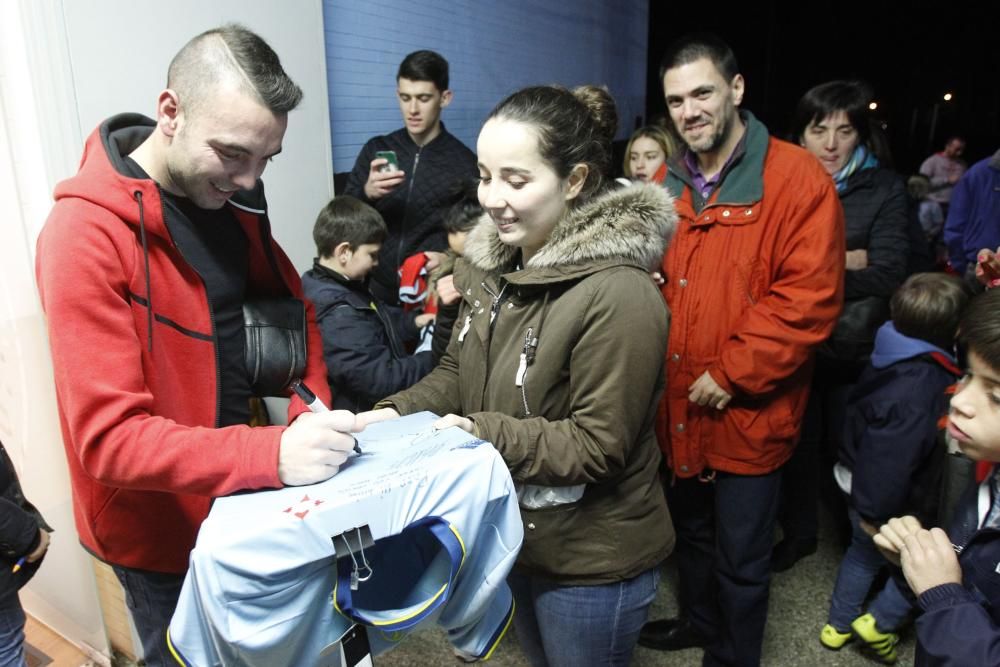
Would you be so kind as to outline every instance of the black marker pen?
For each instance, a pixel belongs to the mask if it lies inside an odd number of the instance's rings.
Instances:
[[[300,380],[296,380],[290,385],[292,390],[306,405],[312,413],[320,413],[329,411],[329,408]],[[354,440],[353,451],[360,456],[363,453],[356,437],[352,436]]]

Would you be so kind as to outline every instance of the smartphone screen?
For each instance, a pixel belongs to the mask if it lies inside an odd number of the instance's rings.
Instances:
[[[375,155],[377,159],[386,159],[387,163],[378,168],[380,172],[391,172],[399,170],[398,161],[395,151],[377,151]]]

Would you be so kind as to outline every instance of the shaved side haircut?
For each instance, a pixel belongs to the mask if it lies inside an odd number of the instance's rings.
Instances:
[[[229,84],[256,98],[275,115],[284,115],[296,107],[302,99],[303,92],[284,71],[277,55],[260,36],[237,24],[228,24],[221,27],[206,31],[190,40],[176,55],[169,65],[167,87],[177,92],[181,104],[189,115],[195,115],[203,103],[210,99],[214,91]]]

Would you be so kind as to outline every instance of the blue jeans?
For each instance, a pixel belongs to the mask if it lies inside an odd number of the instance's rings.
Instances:
[[[24,644],[25,639],[24,630],[26,619],[23,609],[15,592],[9,601],[0,605],[0,667],[25,667],[26,663],[25,659]]]
[[[677,537],[675,553],[679,577],[678,587],[680,612],[709,642],[703,659],[703,665],[759,665],[767,616],[771,572],[770,561],[781,486],[781,469],[768,474],[755,476],[716,472],[713,481],[702,481],[697,478],[679,478],[667,486],[667,497]]]
[[[867,535],[860,526],[860,516],[852,506],[848,511],[852,527],[852,541],[841,562],[832,595],[828,619],[829,624],[841,632],[848,632],[851,623],[862,614],[862,606],[875,578],[881,570],[889,565],[875,545],[871,536]],[[904,623],[911,610],[911,604],[898,587],[894,578],[890,577],[885,586],[875,597],[867,610],[875,617],[877,628],[883,632],[895,631]]]
[[[125,598],[142,645],[143,658],[148,667],[171,667],[177,664],[170,653],[166,641],[166,632],[177,604],[184,579],[184,575],[161,573],[134,569],[113,565],[113,570],[124,588]]]
[[[624,666],[629,664],[641,628],[646,620],[649,607],[655,598],[661,570],[658,565],[626,581],[609,584],[586,586],[565,586],[540,577],[513,572],[507,577],[516,602],[514,622],[521,649],[533,667]]]

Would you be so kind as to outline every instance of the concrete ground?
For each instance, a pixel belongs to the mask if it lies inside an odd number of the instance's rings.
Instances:
[[[818,641],[819,632],[826,621],[829,599],[841,553],[830,522],[826,517],[822,517],[819,547],[817,553],[802,560],[789,571],[774,575],[772,582],[768,621],[764,642],[763,665],[780,667],[806,667],[823,666],[840,667],[861,666],[870,667],[878,663],[862,655],[855,641],[836,652],[825,649]],[[443,633],[435,628],[407,638],[397,649],[376,659],[377,667],[411,667],[454,666],[460,664],[453,656]],[[649,667],[665,665],[684,667],[701,666],[702,650],[696,649],[674,652],[660,652],[637,647],[632,664],[637,667]],[[676,615],[672,581],[677,578],[672,564],[668,559],[658,595],[651,611],[651,619]],[[526,667],[528,663],[521,654],[515,634],[511,630],[487,664],[496,667]],[[899,659],[896,664],[902,667],[913,664],[914,640],[913,632],[904,632],[899,648]]]

